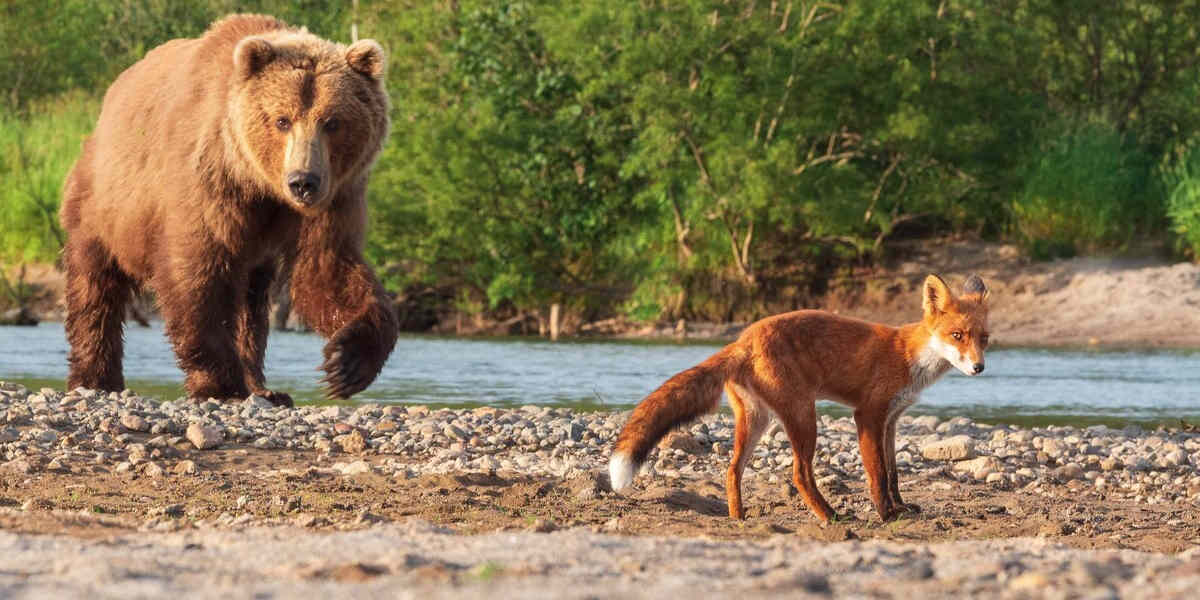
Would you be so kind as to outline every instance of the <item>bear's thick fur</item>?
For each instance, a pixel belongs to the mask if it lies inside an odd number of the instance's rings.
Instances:
[[[334,397],[348,397],[372,383],[394,346],[398,327],[392,303],[362,257],[368,172],[388,132],[388,102],[383,82],[384,54],[378,43],[367,39],[345,47],[322,39],[267,16],[237,15],[218,21],[201,38],[173,40],[153,50],[119,76],[106,93],[98,123],[66,181],[60,219],[69,237],[63,254],[67,272],[67,335],[71,346],[69,387],[122,390],[122,330],[126,304],[140,285],[154,290],[189,393],[194,397],[240,398],[256,392],[279,404],[291,404],[289,396],[265,389],[263,362],[268,326],[268,288],[280,268],[290,277],[294,311],[329,340],[324,349],[327,392]]]

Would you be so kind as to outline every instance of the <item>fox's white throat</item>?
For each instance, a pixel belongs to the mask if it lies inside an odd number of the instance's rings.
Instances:
[[[952,365],[945,355],[945,351],[948,346],[935,335],[931,335],[927,344],[916,356],[916,360],[910,367],[911,384],[907,388],[915,393],[919,392],[935,382],[948,371]],[[948,347],[950,351],[958,353],[953,347]]]

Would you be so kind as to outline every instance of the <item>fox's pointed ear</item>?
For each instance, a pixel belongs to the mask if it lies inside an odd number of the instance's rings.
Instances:
[[[981,300],[986,300],[989,292],[980,276],[976,274],[972,274],[965,282],[963,288],[963,295],[978,295]]]
[[[936,315],[945,312],[949,306],[952,300],[950,290],[945,281],[936,275],[932,274],[926,278],[923,287],[923,310],[926,315]]]

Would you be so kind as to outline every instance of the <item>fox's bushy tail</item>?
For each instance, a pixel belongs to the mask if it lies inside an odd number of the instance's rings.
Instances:
[[[718,407],[723,386],[727,379],[733,351],[727,347],[696,366],[676,374],[644,399],[635,409],[619,435],[609,463],[611,484],[614,491],[627,487],[655,444],[673,428],[713,411]]]

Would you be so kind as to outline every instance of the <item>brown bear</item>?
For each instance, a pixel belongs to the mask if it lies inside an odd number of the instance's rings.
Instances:
[[[363,257],[368,172],[389,130],[388,103],[383,80],[385,58],[380,44],[368,39],[343,47],[264,15],[234,15],[214,23],[201,38],[168,41],[122,73],[106,92],[98,123],[66,181],[60,219],[69,237],[63,253],[67,274],[67,336],[70,343],[68,386],[120,391],[124,386],[121,364],[125,308],[135,290],[145,285],[156,293],[165,326],[192,397],[239,398],[255,393],[289,406],[289,396],[265,389],[263,360],[268,330],[268,291],[278,270],[290,278],[293,309],[328,341],[324,348],[327,394],[343,398],[363,390],[374,380],[393,348],[399,329],[392,303]]]

